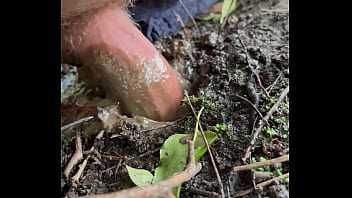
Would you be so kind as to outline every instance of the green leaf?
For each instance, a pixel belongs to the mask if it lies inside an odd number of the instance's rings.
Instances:
[[[160,163],[159,167],[157,167],[155,171],[155,175],[152,182],[153,184],[164,180],[170,177],[176,173],[183,171],[187,163],[188,154],[188,150],[187,139],[191,139],[193,135],[185,134],[176,134],[169,137],[164,143],[160,151]],[[201,157],[207,150],[206,146],[202,137],[200,133],[196,133],[198,134],[196,138],[194,146],[195,150],[195,160],[198,161]],[[213,144],[218,137],[217,137],[216,133],[209,131],[204,132],[209,145],[209,146]],[[179,186],[172,189],[173,194],[178,198],[180,194],[180,186]]]
[[[227,125],[225,124],[216,124],[216,126],[215,126],[217,130],[224,132],[227,130]]]
[[[252,157],[251,159],[251,163],[256,163],[257,162],[255,158],[256,157]]]
[[[195,142],[195,161],[198,161],[207,150],[207,148],[204,142],[203,138],[201,134],[198,134],[198,135]],[[215,133],[211,131],[205,131],[204,133],[210,147],[218,138],[216,134],[217,133]]]
[[[204,20],[211,20],[216,23],[216,22],[220,22],[221,14],[219,13],[208,13],[210,14],[201,15],[196,17],[197,19]]]
[[[151,184],[153,177],[153,175],[148,171],[143,169],[139,169],[133,168],[127,165],[126,166],[127,170],[130,177],[133,183],[138,186],[141,187]]]
[[[169,137],[164,143],[160,151],[160,163],[159,167],[157,167],[155,171],[155,175],[152,182],[153,184],[164,180],[168,178],[177,172],[183,171],[186,165],[187,161],[188,150],[188,146],[186,142],[182,142],[181,139],[182,138],[184,139],[186,136],[191,137],[187,134],[176,134]],[[180,190],[180,186],[172,189],[173,194],[177,197],[179,197]]]
[[[222,24],[224,21],[225,17],[231,13],[236,9],[237,5],[237,0],[224,0],[224,1],[221,12],[220,24]]]
[[[268,160],[265,159],[267,158],[261,157],[259,159],[260,162],[264,162]]]

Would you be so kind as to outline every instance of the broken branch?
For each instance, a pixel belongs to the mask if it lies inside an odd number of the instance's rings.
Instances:
[[[234,171],[238,171],[249,170],[251,169],[260,167],[270,165],[276,163],[284,162],[289,160],[289,156],[288,154],[277,158],[276,158],[262,162],[258,162],[246,165],[238,166],[234,167],[233,170]]]
[[[257,138],[261,130],[266,122],[268,122],[269,119],[274,112],[277,111],[278,108],[282,101],[288,93],[289,91],[289,86],[287,86],[283,92],[281,94],[278,100],[277,101],[267,113],[265,117],[260,121],[260,125],[259,126],[256,130],[251,139],[250,144],[247,148],[244,157],[243,156],[242,160],[245,161],[248,159],[251,147],[254,145]]]
[[[246,98],[241,96],[236,93],[235,95],[237,95],[235,96],[245,101],[251,105],[256,111],[262,119],[264,118],[262,114],[261,113],[253,103]]]
[[[259,85],[264,92],[267,97],[270,98],[270,96],[266,89],[264,87],[261,82],[261,80],[258,74],[253,68],[250,62],[250,57],[248,53],[247,49],[240,37],[238,37],[239,40],[244,50],[246,56],[247,64],[248,62],[248,67],[251,71],[256,77]]]
[[[79,124],[90,120],[94,118],[94,116],[91,116],[83,118],[71,123],[66,125],[62,127],[61,128],[61,132],[71,127]]]
[[[274,181],[276,180],[277,181],[281,180],[285,178],[289,177],[289,173],[286,173],[286,174],[276,177],[272,179],[270,179],[256,185],[256,188],[261,187],[262,187],[266,186],[270,184]],[[240,197],[250,193],[254,191],[256,189],[252,188],[249,188],[251,189],[248,189],[244,191],[238,193],[233,196],[235,197]]]
[[[73,167],[83,158],[82,145],[81,138],[79,134],[77,134],[76,139],[76,150],[74,154],[71,158],[64,171],[64,175],[65,175],[67,179]]]

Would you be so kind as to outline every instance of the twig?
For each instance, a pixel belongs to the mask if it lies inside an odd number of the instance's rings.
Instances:
[[[273,83],[274,84],[272,84],[265,89],[268,91],[269,95],[271,91],[274,86],[280,78],[282,76],[282,72],[280,72],[280,73]]]
[[[188,14],[191,19],[197,30],[199,35],[201,34],[198,26],[196,22],[193,17],[189,11],[185,6],[182,1],[183,0],[178,0],[181,5],[186,12]]]
[[[94,118],[94,116],[88,116],[90,117],[86,117],[71,123],[66,125],[62,127],[61,128],[61,132],[71,127],[79,124],[90,120]]]
[[[203,139],[205,143],[211,160],[213,167],[215,173],[219,184],[222,197],[225,198],[225,195],[222,181],[220,176],[211,151],[207,140],[205,136],[204,132],[201,125],[201,124],[200,120],[198,123],[200,130],[202,134]],[[186,90],[184,90],[184,92],[187,98],[189,104],[195,117],[197,118],[197,115],[190,101],[190,99]]]
[[[272,179],[270,179],[256,185],[256,188],[261,187],[262,187],[266,186],[270,184],[274,181],[276,180],[277,181],[281,180],[285,178],[289,177],[289,173],[286,173],[286,174],[276,177]],[[235,197],[240,197],[250,193],[254,191],[256,189],[252,188],[250,189],[248,189],[244,191],[238,193],[233,196]]]
[[[151,151],[148,151],[144,153],[137,157],[135,158],[137,159],[141,158],[154,153],[160,150],[161,148],[161,146]]]
[[[74,185],[76,181],[78,181],[82,174],[87,164],[89,158],[91,157],[100,164],[101,163],[99,159],[97,159],[100,158],[101,160],[101,154],[100,156],[99,152],[95,151],[95,149],[94,144],[90,149],[89,151],[84,151],[84,153],[88,153],[87,157],[86,158],[80,166],[79,164],[79,169],[76,174],[72,177],[72,182]],[[102,136],[104,132],[103,129],[95,138],[94,143],[97,140],[101,139]],[[80,152],[82,156],[81,155],[81,159],[83,156],[81,140],[79,137],[80,145]],[[95,154],[99,157],[97,158],[92,154]],[[76,150],[78,150],[77,148]]]
[[[268,98],[270,98],[270,95],[269,94],[264,87],[261,82],[261,80],[259,76],[256,71],[255,71],[250,63],[248,52],[246,47],[240,37],[238,35],[238,38],[241,44],[244,49],[248,66],[251,71],[256,77],[259,85],[262,89]]]
[[[258,162],[246,165],[241,166],[237,166],[233,168],[233,171],[238,171],[249,170],[251,169],[260,167],[270,165],[276,163],[284,162],[289,160],[289,154],[276,158],[262,162]]]
[[[172,126],[174,126],[173,123],[174,122],[168,122],[164,125],[160,126],[147,129],[139,131],[142,133],[145,133],[151,131],[160,129],[165,128]]]
[[[237,95],[235,96],[249,103],[257,112],[262,119],[263,119],[263,115],[261,113],[252,102],[248,100],[248,99],[241,96],[236,93],[235,95]]]
[[[95,161],[100,165],[103,164],[101,162],[96,156],[92,155],[91,154],[91,158]]]
[[[82,145],[81,138],[79,134],[77,134],[76,139],[76,150],[74,154],[71,158],[64,171],[64,175],[65,175],[67,179],[73,167],[83,158]]]
[[[129,157],[125,156],[116,156],[101,154],[101,157],[112,161],[118,161],[122,159],[122,160],[126,161],[130,159]]]
[[[84,169],[85,169],[86,166],[89,158],[90,158],[90,155],[88,155],[86,159],[85,159],[81,165],[79,165],[79,169],[76,174],[72,177],[72,183],[76,183],[74,182],[78,181],[82,174]]]
[[[96,137],[96,139],[100,140],[103,136],[105,131],[103,130],[102,129]]]
[[[136,187],[116,192],[88,196],[84,196],[84,198],[146,198],[150,197],[159,196],[173,197],[171,190],[172,188],[181,184],[184,182],[189,180],[197,174],[201,170],[202,166],[200,163],[195,163],[194,154],[194,142],[188,140],[188,148],[189,154],[188,159],[188,163],[185,170],[181,172],[177,173],[171,177],[158,183],[149,185],[142,187]]]
[[[258,123],[260,123],[258,128],[256,130],[251,139],[250,144],[247,148],[244,157],[241,159],[244,161],[246,161],[249,155],[251,147],[254,145],[257,138],[261,130],[266,122],[268,122],[269,119],[272,114],[276,111],[279,106],[281,102],[285,97],[288,94],[289,90],[289,86],[285,88],[285,89],[281,94],[278,100],[277,101],[267,113],[265,117]]]
[[[91,157],[91,154],[88,154],[88,155],[81,165],[79,165],[79,169],[76,174],[72,177],[72,183],[76,183],[74,182],[78,181],[82,174],[84,169],[85,169],[86,166],[89,158]],[[94,146],[92,146],[90,150],[91,151],[95,150],[94,149]]]
[[[218,193],[214,192],[211,192],[199,189],[194,188],[190,188],[186,190],[192,193],[196,194],[210,198],[221,198],[221,197]]]
[[[163,122],[166,123],[160,126],[154,127],[153,127],[141,130],[140,131],[141,133],[145,133],[151,131],[160,129],[164,128],[177,126],[177,124],[175,124],[185,119],[185,117],[182,117],[174,121],[170,122]]]
[[[117,174],[118,170],[121,165],[122,159],[120,159],[116,167],[114,174],[115,180],[117,180]]]
[[[180,15],[173,9],[172,9],[177,21],[180,23],[185,34],[187,40],[189,40],[188,35],[185,28],[185,25]]]

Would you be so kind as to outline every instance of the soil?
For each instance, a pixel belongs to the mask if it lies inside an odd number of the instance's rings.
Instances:
[[[182,30],[154,43],[156,47],[166,58],[175,69],[191,84],[189,94],[202,99],[193,104],[197,112],[203,105],[205,108],[200,119],[204,129],[218,132],[219,138],[211,147],[220,176],[223,184],[226,197],[232,197],[237,193],[253,187],[254,183],[260,182],[252,170],[237,172],[231,171],[234,166],[250,163],[252,158],[258,161],[263,158],[267,160],[289,154],[289,95],[285,97],[278,109],[269,119],[250,150],[250,157],[246,162],[242,161],[252,135],[262,119],[257,110],[265,116],[284,90],[289,84],[289,45],[288,12],[283,10],[288,8],[288,1],[258,1],[239,1],[240,5],[228,19],[228,23],[221,30],[221,25],[210,21],[197,20],[200,35],[194,25],[187,26]],[[166,138],[172,134],[181,133],[194,133],[195,119],[191,112],[160,133],[145,132],[142,126],[126,122],[115,128],[113,134],[120,134],[111,139],[111,133],[105,133],[101,139],[96,139],[97,134],[103,129],[102,122],[98,119],[96,110],[81,108],[61,113],[64,119],[66,115],[79,114],[79,116],[73,116],[72,121],[88,115],[94,115],[93,119],[64,131],[62,137],[62,161],[61,196],[66,197],[113,192],[134,186],[127,174],[126,165],[136,168],[143,168],[153,173],[159,162],[159,150]],[[208,152],[200,160],[203,169],[191,180],[182,184],[181,197],[187,198],[203,196],[191,189],[196,189],[221,194]],[[72,177],[79,169],[78,165],[74,166],[67,180],[63,173],[75,151],[76,136],[77,132],[81,133],[83,151],[89,151],[93,145],[98,160],[89,157],[86,167],[77,183],[72,184]],[[273,183],[242,197],[288,197],[289,187],[287,179]],[[289,172],[289,162],[284,162],[264,167],[262,171],[270,178]],[[226,125],[226,130],[220,130],[216,125]],[[243,98],[248,99],[257,109],[247,102]],[[88,156],[85,152],[80,163]],[[63,125],[70,122],[66,120]],[[263,89],[268,93],[269,98]]]

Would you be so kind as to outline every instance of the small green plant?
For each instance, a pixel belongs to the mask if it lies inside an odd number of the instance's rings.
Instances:
[[[203,106],[197,115],[197,121],[194,134],[175,134],[169,137],[164,143],[160,151],[160,161],[159,165],[156,169],[154,175],[148,171],[143,169],[137,169],[127,166],[128,173],[133,183],[138,186],[142,186],[150,184],[154,184],[164,180],[172,176],[177,172],[183,171],[186,166],[188,154],[188,146],[185,140],[193,138],[194,143],[194,147],[195,161],[198,161],[201,157],[207,150],[205,143],[201,134],[198,130],[198,124],[200,115],[204,108]],[[218,139],[217,134],[211,131],[204,131],[205,136],[210,146]],[[181,185],[172,189],[172,193],[178,198],[180,194]]]
[[[210,109],[214,111],[215,110],[217,109],[217,106],[213,103],[209,105]]]
[[[268,160],[265,159],[267,158],[261,157],[259,159],[260,162],[264,162]]]
[[[227,125],[225,124],[216,124],[215,129],[217,131],[222,132],[226,132],[227,130]]]
[[[226,17],[227,16],[233,12],[234,12],[237,7],[237,0],[224,0],[221,11],[221,13],[211,13],[203,15],[197,16],[197,19],[204,20],[210,21],[208,20],[210,20],[215,23],[220,23],[220,24],[224,23],[224,21]]]
[[[283,175],[282,172],[282,168],[278,168],[280,169],[277,169],[273,172],[275,176],[279,176]],[[289,177],[288,177],[282,180],[284,181],[282,182],[289,183]]]
[[[286,103],[281,103],[280,105],[280,109],[284,110],[288,110],[289,109],[289,105]]]
[[[278,134],[277,133],[275,129],[275,127],[263,127],[264,132],[270,136],[271,137],[274,135]]]
[[[207,97],[204,89],[200,89],[197,96],[189,96],[189,101],[193,103],[195,107],[200,107],[204,106],[207,110],[211,110],[213,111],[217,109],[218,108],[214,102],[212,101]],[[182,101],[184,106],[187,106],[188,99],[185,97]]]
[[[254,172],[257,171],[264,171],[264,167],[257,167],[259,168],[254,168],[250,170]],[[252,157],[251,159],[251,163],[255,163],[258,161],[254,158],[256,157]]]
[[[269,99],[269,100],[267,104],[266,103],[265,107],[267,110],[271,109],[271,108],[277,101],[277,99],[272,97],[270,98]]]
[[[250,142],[251,136],[249,135],[245,135],[244,138],[245,142],[248,143]]]
[[[276,169],[274,171],[270,171],[269,168],[269,167],[260,167],[256,168],[250,170],[254,172],[257,171],[266,171],[269,175],[276,176],[276,177],[279,176],[283,175],[282,172],[282,168]],[[259,157],[259,161],[262,162],[268,161],[267,160],[267,159],[263,157]],[[254,158],[256,157],[252,157],[251,159],[251,163],[255,163],[258,161]],[[288,177],[282,180],[284,181],[282,182],[289,183],[289,177]]]
[[[286,118],[285,117],[282,117],[274,119],[274,122],[281,124],[279,123],[285,123],[286,122]]]
[[[206,100],[205,91],[202,89],[200,89],[199,92],[199,97],[198,95],[199,99],[204,100]]]

